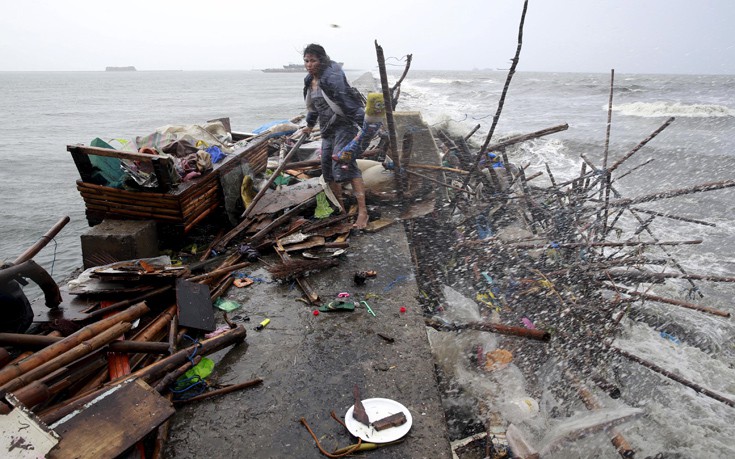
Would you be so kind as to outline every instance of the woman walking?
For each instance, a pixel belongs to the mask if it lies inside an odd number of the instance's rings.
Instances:
[[[331,60],[322,46],[315,44],[310,44],[304,49],[303,56],[306,69],[308,73],[304,81],[304,96],[307,108],[306,123],[303,133],[310,134],[318,121],[320,126],[322,139],[321,158],[321,166],[323,177],[333,193],[343,207],[342,184],[349,181],[358,206],[358,213],[354,228],[363,230],[368,222],[364,185],[361,172],[357,165],[355,155],[346,163],[333,160],[332,156],[344,148],[357,134],[359,129],[363,124],[365,113],[361,103],[354,97],[345,75],[339,64]]]

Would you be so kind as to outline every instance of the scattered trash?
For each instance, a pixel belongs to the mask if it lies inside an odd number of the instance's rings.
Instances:
[[[241,278],[237,278],[233,283],[236,287],[241,288],[249,286],[253,284],[254,282],[252,279],[245,277]]]
[[[360,303],[364,305],[370,314],[374,316],[375,317],[376,315],[370,306],[366,301],[360,301]]]
[[[269,318],[265,318],[260,324],[256,326],[255,330],[257,331],[261,331],[263,329],[270,323],[270,319]]]
[[[485,369],[489,371],[494,371],[503,369],[507,367],[513,359],[513,355],[511,352],[504,349],[496,349],[496,350],[489,352],[485,354]]]
[[[680,345],[681,341],[676,337],[675,336],[661,330],[660,335],[662,338],[667,339],[675,344]]]
[[[405,306],[401,306],[399,309],[400,313],[405,313],[407,310]]]

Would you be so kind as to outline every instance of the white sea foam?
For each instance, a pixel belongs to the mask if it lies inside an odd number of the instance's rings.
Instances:
[[[627,116],[650,117],[671,117],[669,116],[700,118],[703,117],[722,117],[735,116],[735,110],[722,105],[710,104],[684,104],[677,102],[660,102],[637,102],[626,104],[614,105],[612,110]],[[607,111],[608,107],[604,104],[603,110]]]

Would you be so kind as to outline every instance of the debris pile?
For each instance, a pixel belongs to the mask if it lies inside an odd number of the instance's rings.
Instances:
[[[637,405],[626,388],[628,368],[632,361],[728,406],[735,406],[735,401],[715,389],[705,387],[617,345],[622,320],[645,320],[645,306],[651,302],[690,309],[723,319],[730,318],[730,313],[700,304],[691,297],[701,295],[698,282],[734,282],[732,277],[691,273],[676,259],[675,250],[680,246],[701,244],[703,239],[671,240],[658,236],[652,228],[654,220],[666,219],[707,227],[713,224],[640,204],[735,186],[735,180],[712,182],[671,190],[661,190],[626,199],[615,184],[623,176],[644,170],[649,161],[622,171],[625,162],[673,122],[673,117],[617,161],[609,161],[606,151],[601,165],[595,164],[583,153],[580,174],[572,180],[558,183],[547,163],[548,186],[535,186],[530,182],[543,173],[526,177],[527,164],[515,168],[508,160],[511,148],[519,142],[566,129],[566,124],[488,145],[475,156],[467,145],[469,135],[453,138],[442,130],[435,133],[443,148],[449,199],[432,214],[409,221],[409,227],[428,326],[442,332],[454,332],[464,354],[459,363],[446,356],[447,339],[432,335],[445,392],[450,426],[461,453],[473,446],[486,449],[486,457],[501,457],[508,444],[515,443],[514,457],[533,457],[590,433],[568,432],[563,439],[526,441],[522,435],[543,437],[543,430],[531,420],[542,397],[554,399],[554,418],[563,419],[575,413],[580,402],[595,414],[609,406]],[[520,408],[528,416],[514,417],[518,407],[507,405],[514,393],[500,390],[509,364],[523,375],[517,382],[525,387]],[[592,431],[606,430],[619,454],[631,458],[636,448],[614,427],[597,423]],[[673,291],[664,284],[684,280],[690,284],[688,300],[658,295],[655,291]],[[489,382],[462,387],[462,365]],[[620,423],[640,417],[640,412],[611,416]],[[496,333],[504,336],[490,340],[468,330]],[[469,305],[461,312],[456,298],[457,291]],[[629,400],[620,400],[622,390]]]

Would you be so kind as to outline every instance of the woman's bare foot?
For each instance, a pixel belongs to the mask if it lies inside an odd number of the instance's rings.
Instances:
[[[361,230],[366,228],[368,221],[369,217],[367,213],[358,213],[358,215],[353,227],[355,229]]]

